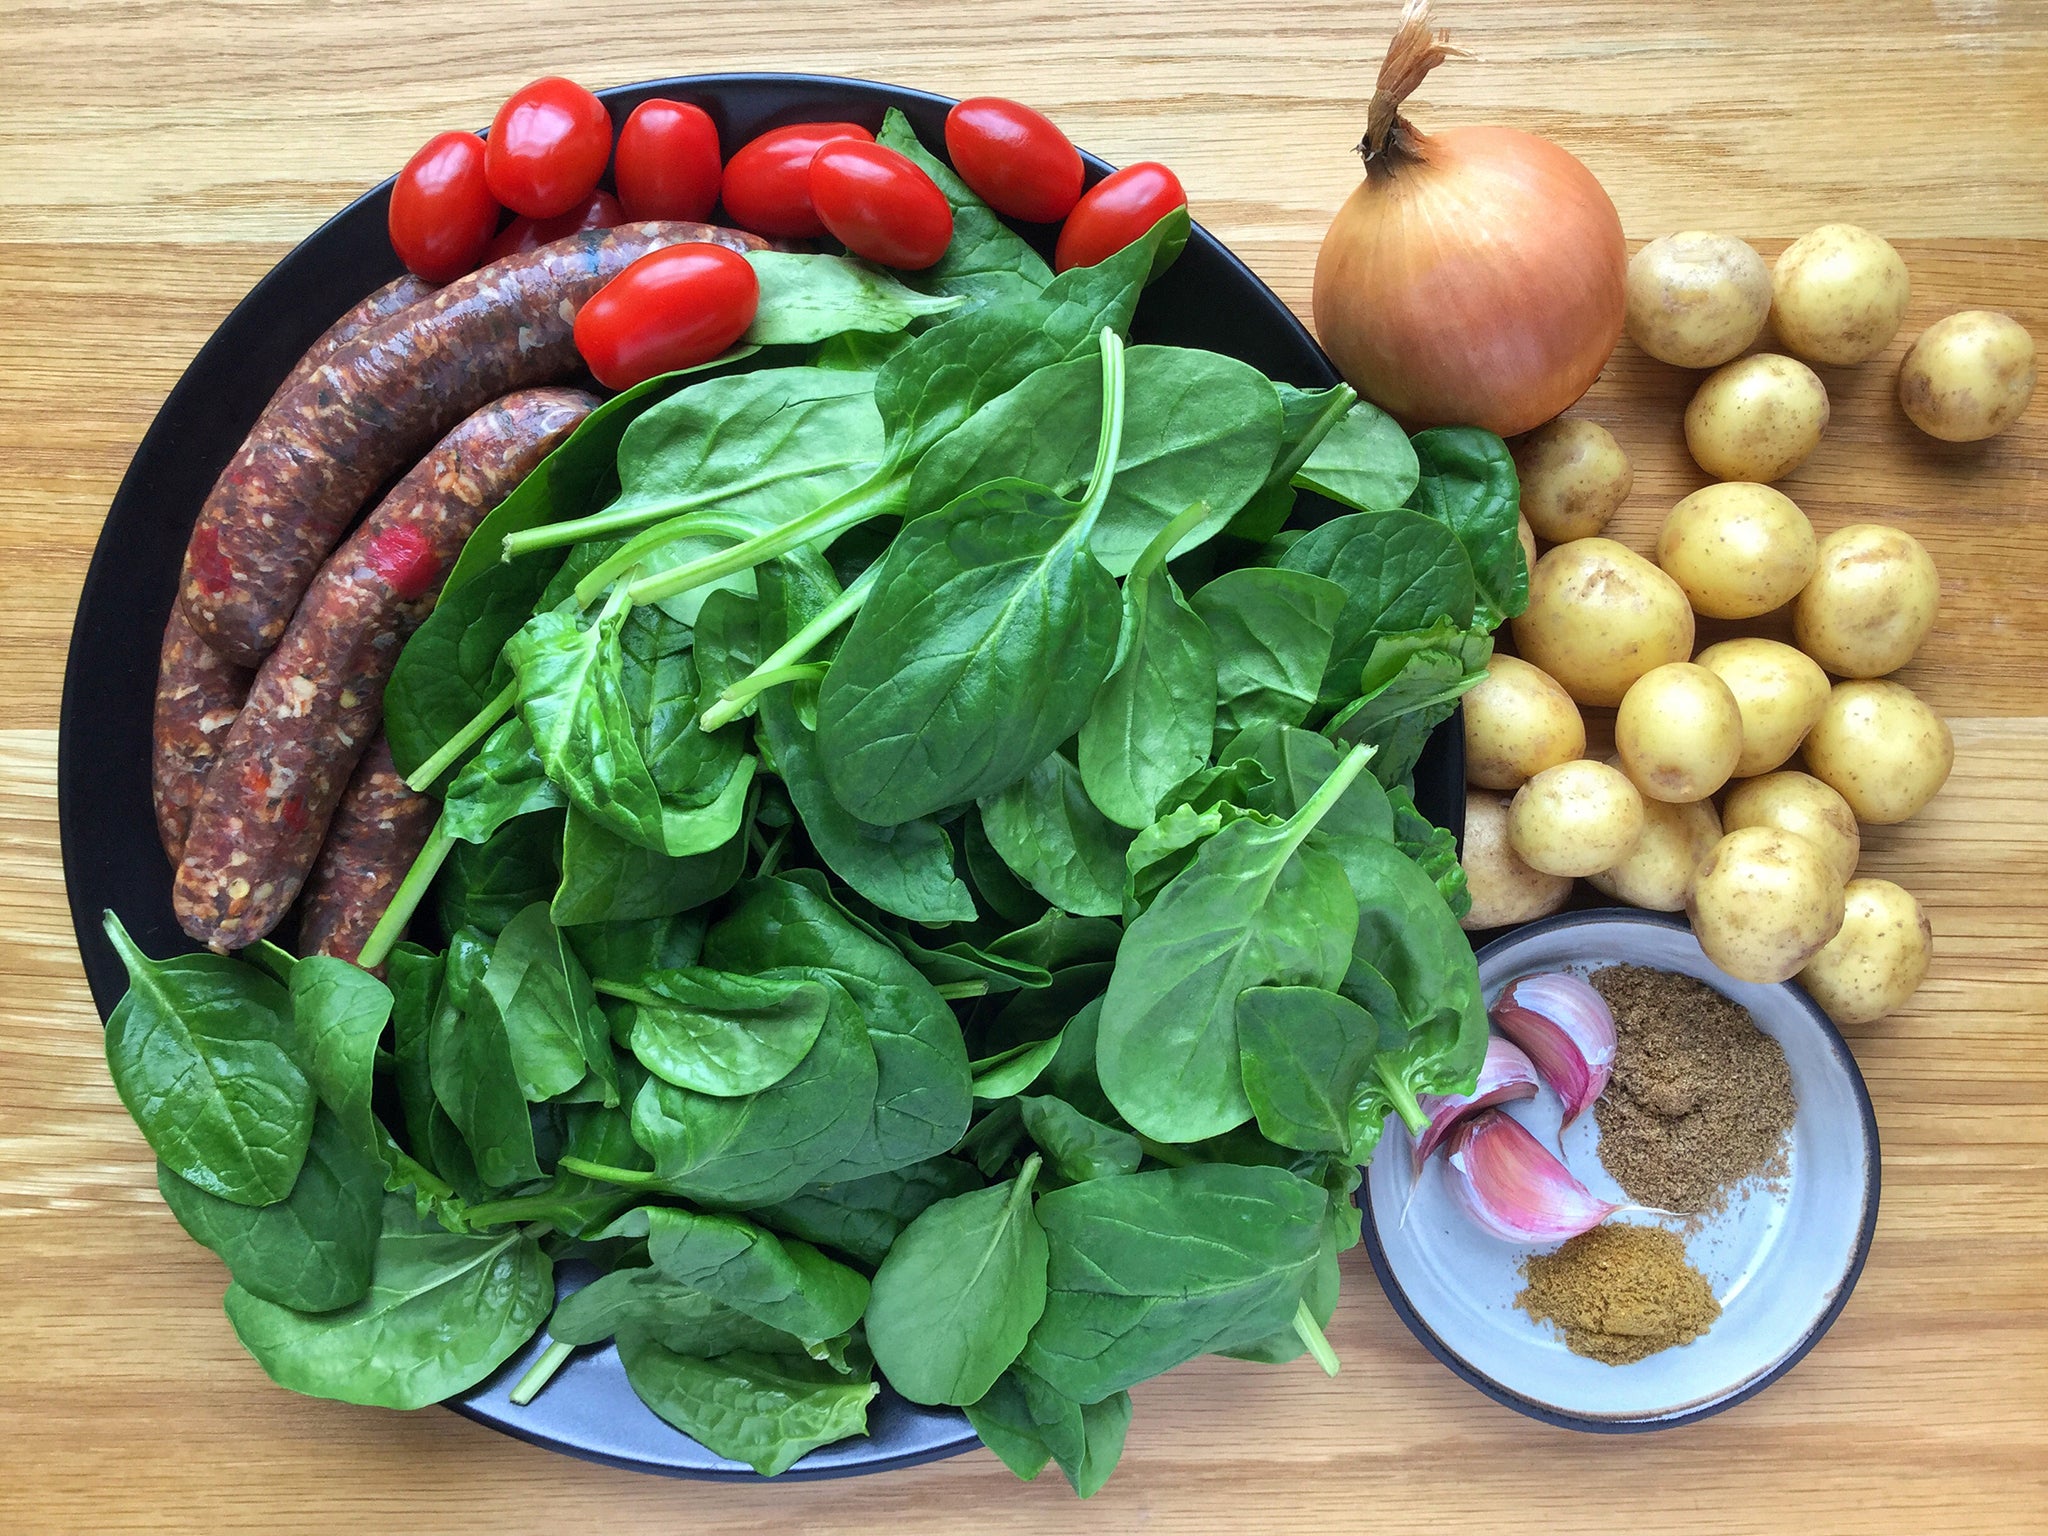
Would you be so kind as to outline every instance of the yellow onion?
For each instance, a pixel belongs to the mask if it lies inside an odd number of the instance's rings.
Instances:
[[[1435,65],[1461,53],[1429,28],[1429,0],[1408,0],[1369,107],[1361,152],[1367,176],[1338,213],[1323,241],[1313,283],[1313,315],[1322,344],[1349,383],[1412,428],[1463,422],[1509,436],[1540,426],[1576,401],[1597,378],[1623,330],[1627,253],[1618,214],[1598,180],[1577,158],[1547,139],[1501,126],[1459,127],[1424,135],[1400,114],[1401,105]]]

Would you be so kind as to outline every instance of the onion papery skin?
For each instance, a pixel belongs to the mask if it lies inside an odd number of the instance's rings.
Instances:
[[[1541,425],[1575,403],[1595,381],[1621,335],[1625,311],[1626,243],[1612,200],[1584,164],[1550,140],[1502,126],[1466,126],[1423,135],[1405,126],[1399,141],[1375,159],[1369,174],[1340,210],[1323,241],[1314,278],[1312,310],[1321,343],[1349,383],[1411,428],[1456,424],[1479,425],[1507,438]]]

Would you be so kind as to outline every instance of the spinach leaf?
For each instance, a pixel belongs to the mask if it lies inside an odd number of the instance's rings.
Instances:
[[[562,880],[549,909],[557,925],[569,926],[663,918],[695,908],[729,891],[742,874],[746,849],[744,829],[719,849],[678,859],[615,836],[603,826],[572,810],[566,820],[562,849]]]
[[[1293,484],[1362,511],[1385,511],[1405,506],[1417,487],[1420,471],[1417,450],[1389,415],[1367,401],[1355,400],[1294,474]]]
[[[1097,1053],[1102,997],[1096,996],[1079,1009],[1061,1030],[1059,1046],[1040,1079],[1048,1096],[1054,1096],[1101,1126],[1121,1121],[1101,1087],[1097,1072]],[[1049,1147],[1045,1148],[1062,1172],[1061,1157]]]
[[[1477,583],[1479,626],[1489,631],[1504,620],[1525,611],[1528,593],[1528,572],[1518,536],[1519,482],[1512,456],[1500,437],[1476,427],[1442,427],[1422,432],[1413,440],[1421,475],[1409,505],[1449,527],[1462,545]]]
[[[1042,368],[1055,365],[1087,349],[1075,337],[1053,334],[1049,328],[1054,313],[1049,305],[1033,300],[944,320],[891,356],[876,376],[874,402],[882,417],[893,474],[911,466],[941,439],[968,421],[977,411]]]
[[[1120,913],[1125,853],[1132,835],[1106,818],[1084,789],[1081,771],[1055,751],[1020,779],[980,801],[982,823],[993,847],[1018,876],[1055,906],[1080,915],[1107,917]]]
[[[607,1105],[619,1104],[619,1084],[608,1029],[583,966],[550,919],[547,906],[541,902],[522,910],[498,937],[482,982],[503,1024],[522,1093],[534,1103],[560,1096],[592,1074]]]
[[[1027,1041],[972,1063],[974,1097],[981,1101],[994,1101],[1015,1097],[1033,1085],[1058,1053],[1062,1038],[1057,1032],[1048,1038]]]
[[[460,1012],[444,983],[445,972],[454,966],[471,967],[479,977],[488,950],[458,932],[445,959],[404,943],[395,948],[387,965],[394,997],[393,1020],[394,1073],[409,1155],[426,1175],[451,1188],[482,1194],[474,1163],[455,1126],[438,1101],[432,1085],[429,1055],[432,1029],[442,1011]],[[422,1178],[418,1186],[419,1214],[440,1208]],[[380,1151],[392,1168],[387,1188],[403,1177],[387,1138]],[[473,987],[474,976],[463,982]]]
[[[813,1448],[867,1431],[867,1405],[880,1389],[874,1382],[842,1374],[830,1364],[801,1355],[771,1355],[738,1350],[706,1360],[676,1353],[650,1338],[630,1332],[619,1338],[619,1351],[629,1384],[650,1409],[718,1455],[746,1463],[763,1476],[777,1476]]]
[[[1046,1309],[1019,1359],[1055,1390],[1078,1403],[1096,1402],[1196,1356],[1265,1337],[1290,1324],[1321,1245],[1328,1196],[1323,1189],[1280,1168],[1197,1163],[1186,1167],[1089,1180],[1041,1196],[1036,1211],[1050,1246]]]
[[[196,953],[153,962],[137,948],[111,909],[103,917],[106,934],[128,971],[131,986],[107,1022],[105,1045],[110,1074],[124,1104],[161,1162],[203,1191],[238,1204],[261,1207],[287,1198],[299,1174],[313,1127],[314,1092],[292,1055],[294,1037],[290,1001],[284,989],[260,971],[222,956]]]
[[[824,1023],[831,1000],[827,983],[806,978],[799,970],[770,970],[754,977],[696,968],[658,973],[649,979],[652,999],[634,1005],[631,1039],[633,1052],[647,1069],[671,1084],[713,1096],[732,1098],[759,1092],[786,1078],[811,1050]]]
[[[561,561],[542,555],[499,564],[494,550],[491,560],[458,585],[452,575],[437,604],[400,653],[384,692],[384,729],[400,772],[411,774],[495,699],[511,677],[500,659],[503,645],[529,620]]]
[[[869,1301],[869,1283],[861,1274],[829,1258],[804,1241],[783,1238],[736,1216],[658,1207],[649,1209],[649,1257],[657,1271],[801,1342],[807,1350],[848,1332],[860,1319]]]
[[[1443,618],[1460,627],[1470,626],[1476,595],[1471,566],[1455,536],[1446,525],[1410,511],[1350,514],[1310,530],[1281,554],[1281,567],[1320,575],[1345,589],[1347,597],[1335,627],[1330,664],[1323,680],[1320,700],[1328,706],[1356,698],[1359,674],[1379,635],[1425,629]]]
[[[563,928],[563,932],[590,977],[618,983],[636,983],[648,971],[681,969],[698,963],[709,918],[702,911],[647,919]]]
[[[866,1026],[879,1071],[872,1121],[858,1146],[818,1179],[835,1183],[921,1162],[953,1148],[966,1128],[972,1103],[967,1055],[956,1018],[943,999],[896,949],[864,932],[832,902],[823,887],[792,878],[759,879],[746,889],[738,906],[707,933],[704,963],[726,969],[801,965],[826,972],[852,997]]]
[[[1320,391],[1306,391],[1277,380],[1272,385],[1280,405],[1282,426],[1278,453],[1259,491],[1233,518],[1227,530],[1234,537],[1260,544],[1274,537],[1291,516],[1297,497],[1296,477],[1303,464],[1342,419],[1358,395],[1349,385],[1339,384]]]
[[[1091,1497],[1106,1481],[1120,1457],[1132,1412],[1130,1394],[1119,1391],[1095,1403],[1079,1404],[1063,1396],[1026,1369],[1013,1366],[979,1402],[966,1406],[967,1417],[987,1446],[1022,1480],[1032,1481],[1049,1460],[1056,1460],[1069,1484],[1081,1498]]]
[[[599,1343],[622,1333],[653,1339],[676,1353],[707,1358],[738,1350],[795,1354],[802,1350],[799,1341],[651,1267],[616,1268],[560,1300],[547,1329],[555,1342],[577,1346]]]
[[[1311,1151],[1347,1152],[1351,1145],[1350,1107],[1360,1081],[1368,1074],[1381,1043],[1381,1030],[1374,1017],[1348,998],[1318,988],[1293,986],[1249,988],[1238,999],[1237,1018],[1242,1076],[1262,1136],[1281,1145]]]
[[[536,902],[546,903],[560,884],[558,862],[563,834],[563,817],[544,813],[508,820],[480,844],[457,840],[435,884],[436,910],[443,933],[470,926],[495,936],[522,910]],[[514,722],[523,733],[524,722]]]
[[[1101,1010],[1098,1064],[1103,1087],[1127,1123],[1160,1142],[1188,1142],[1219,1134],[1252,1117],[1241,1080],[1235,1017],[1238,995],[1248,988],[1273,984],[1335,987],[1344,974],[1360,905],[1338,860],[1304,843],[1367,763],[1368,751],[1356,748],[1296,815],[1276,828],[1251,819],[1236,820],[1209,837],[1192,862],[1127,929]]]
[[[1453,916],[1462,920],[1471,909],[1471,898],[1465,874],[1461,865],[1456,837],[1446,828],[1434,825],[1418,810],[1409,790],[1397,785],[1386,790],[1395,821],[1389,839],[1433,880]]]
[[[1229,749],[1235,763],[1253,762],[1268,776],[1264,784],[1247,784],[1236,792],[1243,807],[1283,819],[1296,813],[1340,765],[1344,753],[1324,735],[1291,727],[1259,726],[1238,735]],[[1372,774],[1360,775],[1324,817],[1311,842],[1339,853],[1338,841],[1353,836],[1367,836],[1390,842],[1394,834],[1394,815],[1389,793]]]
[[[453,839],[480,845],[509,823],[569,804],[567,798],[548,776],[525,721],[515,716],[499,725],[470,760],[457,771],[447,790],[441,826]]]
[[[1023,1128],[1050,1161],[1051,1168],[1065,1181],[1075,1182],[1136,1172],[1143,1157],[1142,1147],[1136,1136],[1098,1121],[1057,1096],[1038,1095],[1018,1098]]]
[[[713,706],[725,689],[751,673],[766,653],[760,642],[760,606],[755,598],[727,588],[711,590],[700,609],[693,633],[693,658],[700,679],[696,708],[699,714]]]
[[[965,816],[961,823],[963,860],[971,891],[983,906],[1004,922],[1030,924],[1049,914],[1046,900],[1019,880],[991,845],[978,810]]]
[[[925,944],[903,928],[878,929],[866,923],[870,930],[891,941],[934,986],[969,984],[980,984],[989,994],[1041,988],[1050,984],[1051,976],[1048,970],[1034,962],[1014,960],[982,949],[964,939],[936,947]]]
[[[879,1368],[898,1392],[916,1403],[961,1405],[980,1400],[1021,1352],[1046,1303],[1047,1244],[1032,1210],[1032,1193],[1040,1163],[1032,1156],[1012,1183],[955,1197],[930,1206],[905,1229],[878,1269],[866,1315],[866,1334]]]
[[[885,270],[845,257],[757,250],[746,254],[760,285],[756,316],[744,339],[755,346],[811,344],[848,331],[875,333],[898,332],[916,320],[957,308],[961,299],[927,295],[905,287]]]
[[[906,1226],[933,1203],[982,1186],[976,1170],[953,1158],[937,1157],[906,1167],[851,1180],[808,1186],[787,1200],[753,1208],[749,1213],[761,1223],[818,1245],[839,1250],[872,1271],[881,1262]]]
[[[737,1098],[713,1097],[650,1077],[633,1102],[633,1130],[636,1139],[652,1156],[664,1187],[690,1198],[732,1206],[774,1203],[824,1176],[859,1146],[874,1112],[877,1078],[875,1055],[854,1004],[843,988],[828,980],[829,1008],[814,1045],[794,1071],[764,1091]]]
[[[924,149],[907,119],[896,108],[888,110],[876,141],[905,155],[930,176],[953,209],[953,236],[938,263],[913,278],[936,293],[964,295],[978,305],[998,305],[1039,294],[1053,278],[1050,270],[1033,249],[1002,222],[945,163]]]
[[[428,1063],[433,1094],[473,1155],[478,1176],[489,1186],[500,1188],[542,1178],[532,1124],[506,1028],[489,993],[478,978],[463,1000],[451,995],[456,989],[444,986],[444,998],[428,1033]]]
[[[1348,600],[1343,587],[1301,570],[1247,566],[1221,575],[1195,592],[1190,603],[1213,637],[1216,658],[1217,734],[1225,739],[1256,724],[1300,725],[1315,705],[1331,658],[1336,623]]]
[[[307,1155],[289,1196],[263,1208],[236,1204],[202,1190],[159,1163],[157,1187],[186,1233],[223,1259],[235,1283],[259,1298],[301,1311],[323,1312],[351,1304],[368,1292],[371,1261],[381,1223],[383,1169],[331,1109],[317,1106]]]
[[[369,1406],[415,1409],[465,1391],[491,1374],[535,1333],[553,1301],[552,1265],[536,1241],[519,1229],[492,1236],[458,1236],[418,1220],[407,1201],[387,1196],[367,1296],[340,1310],[317,1314],[291,1310],[232,1283],[224,1307],[239,1339],[273,1380],[294,1391]]]
[[[1171,521],[1140,555],[1125,582],[1117,659],[1079,732],[1078,763],[1088,796],[1110,820],[1135,830],[1151,825],[1167,792],[1203,765],[1211,749],[1217,710],[1217,662],[1215,646],[1206,624],[1186,602],[1165,563],[1188,514]]]
[[[296,1040],[295,1055],[318,1099],[329,1107],[365,1152],[374,1148],[378,1141],[371,1101],[377,1048],[393,1008],[393,995],[383,982],[349,962],[330,956],[314,955],[299,960],[293,969],[289,987]]]
[[[1055,909],[988,942],[989,955],[1008,961],[1027,963],[1055,972],[1079,964],[1112,960],[1123,933],[1119,924],[1105,919],[1077,917]]]
[[[1364,742],[1375,746],[1374,772],[1385,784],[1405,783],[1433,731],[1452,714],[1460,697],[1485,678],[1492,645],[1487,635],[1457,628],[1447,620],[1426,631],[1378,636],[1365,664],[1360,687],[1362,696],[1332,719],[1327,728],[1330,734],[1347,743]]]

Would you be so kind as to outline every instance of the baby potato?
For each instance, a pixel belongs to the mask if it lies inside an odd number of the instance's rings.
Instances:
[[[1538,557],[1536,538],[1532,527],[1525,515],[1519,515],[1518,520],[1517,538],[1523,552],[1526,567],[1532,572]]]
[[[1980,310],[1959,312],[1935,322],[1913,344],[1902,364],[1898,387],[1900,406],[1919,429],[1943,441],[1965,442],[1986,439],[2005,429],[2022,414],[2031,398],[2036,379],[2035,348],[2030,334],[2008,315]]]
[[[1634,850],[1614,867],[1588,877],[1590,884],[1609,897],[1632,906],[1659,911],[1679,911],[1685,906],[1698,866],[1723,836],[1723,826],[1710,799],[1677,805],[1646,798],[1644,830]]]
[[[1925,979],[1932,957],[1932,929],[1917,900],[1900,886],[1882,879],[1867,878],[1851,881],[1844,891],[1844,919],[1840,930],[1797,975],[1800,982],[1838,1026],[1878,1021],[1905,1004]]]
[[[1506,798],[1480,789],[1468,791],[1461,861],[1472,900],[1471,911],[1460,921],[1464,929],[1474,931],[1528,922],[1560,910],[1570,898],[1573,882],[1568,878],[1546,874],[1530,867],[1516,855],[1508,839],[1508,810]]]
[[[1947,724],[1909,689],[1895,682],[1858,680],[1837,683],[1803,748],[1810,772],[1841,794],[1861,823],[1890,824],[1906,821],[1935,796],[1953,768],[1953,739]]]
[[[1904,262],[1890,244],[1861,226],[1826,224],[1797,240],[1780,255],[1773,271],[1770,318],[1778,335],[1790,352],[1809,361],[1835,365],[1857,365],[1880,353],[1899,330],[1910,296],[1910,280]]]
[[[1792,600],[1814,574],[1817,538],[1809,520],[1792,500],[1769,486],[1742,482],[1726,482],[1704,487],[1681,500],[1667,516],[1657,537],[1656,562],[1678,582],[1698,615],[1717,618],[1747,618],[1766,613]]]
[[[1675,662],[1655,668],[1634,683],[1622,700],[1615,720],[1615,745],[1627,776],[1647,798],[1673,803],[1698,801],[1719,790],[1731,774],[1742,750],[1742,718],[1732,691],[1715,673],[1692,662]]]
[[[1645,819],[1642,796],[1626,776],[1609,765],[1582,759],[1553,766],[1535,775],[1517,791],[1509,805],[1509,841],[1516,854],[1533,868],[1554,876],[1583,876],[1609,869],[1629,855],[1641,835]]]
[[[1531,574],[1528,609],[1512,621],[1513,637],[1521,656],[1550,675],[1581,705],[1617,705],[1636,679],[1659,665],[1689,658],[1694,638],[1694,615],[1679,585],[1653,564],[1612,539],[1587,538],[1556,546],[1544,555]]]
[[[1848,678],[1874,678],[1895,671],[1912,658],[1933,626],[1939,603],[1939,576],[1933,560],[1917,539],[1902,530],[1878,524],[1854,524],[1835,531],[1819,544],[1813,577],[1798,595],[1793,611],[1794,636],[1800,647],[1830,672]]]
[[[1792,977],[1839,931],[1843,922],[1843,887],[1818,850],[1801,838],[1770,827],[1749,827],[1727,833],[1699,865],[1687,906],[1695,934],[1708,958],[1734,979],[1772,984]]]
[[[1548,542],[1559,543],[1600,534],[1633,488],[1633,469],[1629,458],[1606,428],[1583,418],[1558,418],[1528,434],[1513,451],[1521,488],[1521,510],[1535,532]]]
[[[1860,829],[1847,801],[1826,784],[1808,774],[1788,769],[1739,782],[1729,791],[1723,807],[1722,824],[1727,831],[1753,826],[1769,827],[1799,836],[1815,846],[1841,881],[1852,879],[1860,857]]]
[[[1712,368],[1739,356],[1760,334],[1771,304],[1771,277],[1762,257],[1739,238],[1687,230],[1651,241],[1630,259],[1626,280],[1626,332],[1645,353],[1660,361],[1685,368]]]
[[[1829,695],[1830,683],[1820,666],[1804,653],[1780,642],[1761,638],[1737,638],[1705,648],[1694,661],[1722,679],[1735,698],[1742,722],[1742,748],[1732,774],[1740,779],[1765,774],[1781,766],[1796,751],[1821,714]]]
[[[1684,430],[1689,451],[1702,469],[1719,480],[1768,483],[1788,474],[1810,455],[1830,417],[1827,391],[1814,371],[1794,359],[1772,354],[1756,354],[1722,366],[1704,380],[1685,411]]]
[[[1566,691],[1543,671],[1518,658],[1497,653],[1488,660],[1485,678],[1462,697],[1468,782],[1493,790],[1513,790],[1542,769],[1581,757],[1585,752],[1586,736],[1582,716]]]

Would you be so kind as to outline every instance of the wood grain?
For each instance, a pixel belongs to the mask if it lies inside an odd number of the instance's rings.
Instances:
[[[154,1193],[150,1157],[109,1087],[64,905],[53,779],[61,658],[85,564],[125,462],[171,383],[227,309],[289,245],[441,127],[482,124],[507,89],[547,71],[598,85],[694,70],[801,69],[1028,98],[1109,159],[1164,158],[1182,173],[1201,217],[1302,311],[1321,227],[1355,180],[1360,103],[1394,6],[1237,0],[825,5],[454,3],[6,0],[0,7],[0,545],[11,579],[0,625],[0,1197],[1,1531],[515,1530],[944,1531],[1447,1529],[2048,1530],[2048,1164],[2042,1022],[2048,1011],[2048,724],[2039,660],[2048,631],[2048,396],[1994,443],[1954,449],[1920,439],[1891,401],[1906,336],[1955,307],[2006,308],[2048,341],[2048,7],[2037,0],[1718,0],[1711,6],[1444,0],[1443,17],[1481,57],[1435,76],[1418,113],[1425,124],[1500,119],[1561,138],[1602,175],[1633,238],[1702,225],[1756,236],[1767,255],[1815,222],[1851,218],[1899,240],[1916,282],[1907,335],[1867,368],[1827,373],[1836,415],[1820,452],[1784,485],[1825,530],[1865,517],[1902,524],[1927,541],[1944,573],[1941,627],[1905,677],[1955,722],[1956,776],[1921,819],[1868,837],[1866,867],[1918,892],[1939,935],[1934,976],[1906,1014],[1852,1032],[1885,1139],[1885,1206],[1871,1262],[1841,1323],[1807,1362],[1763,1397],[1715,1420],[1651,1438],[1602,1439],[1546,1429],[1494,1407],[1441,1369],[1406,1335],[1355,1253],[1333,1332],[1343,1376],[1202,1361],[1142,1389],[1124,1468],[1091,1506],[1077,1506],[1054,1477],[1019,1486],[984,1452],[893,1477],[769,1488],[664,1483],[537,1452],[439,1410],[390,1414],[297,1398],[268,1385],[223,1323],[218,1264],[182,1236]],[[1638,463],[1637,489],[1614,531],[1645,550],[1665,509],[1700,482],[1677,435],[1690,380],[1624,347],[1582,409],[1612,427]]]

